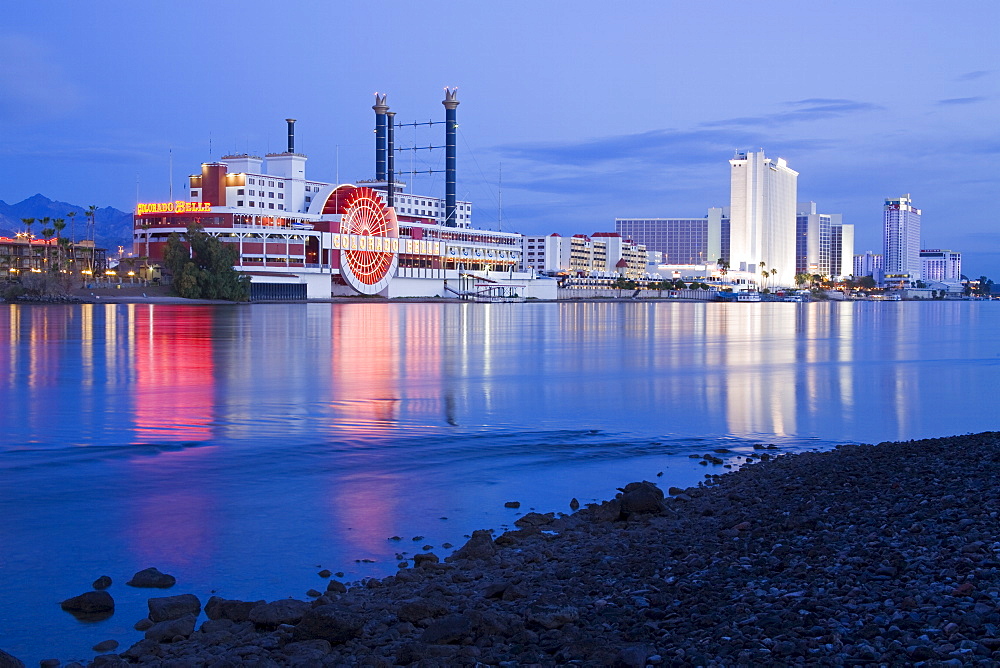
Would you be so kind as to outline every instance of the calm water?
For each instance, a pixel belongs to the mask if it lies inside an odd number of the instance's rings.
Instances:
[[[478,305],[410,304],[199,306],[148,305],[0,306],[0,405],[3,411],[0,486],[0,647],[32,663],[44,658],[90,659],[92,644],[112,637],[127,646],[142,637],[131,626],[144,615],[148,592],[123,586],[133,572],[152,565],[179,578],[170,592],[273,599],[325,588],[318,567],[344,572],[348,580],[394,572],[397,552],[456,543],[474,528],[504,526],[529,508],[564,511],[573,496],[584,502],[610,497],[618,485],[663,473],[662,484],[693,485],[707,471],[686,456],[722,446],[749,453],[754,442],[775,443],[788,451],[997,429],[994,390],[1000,378],[1000,310],[992,303],[756,304],[623,303]],[[58,601],[84,591],[102,573],[114,578],[115,616],[86,625],[59,610]],[[502,508],[507,500],[522,501],[521,511]]]

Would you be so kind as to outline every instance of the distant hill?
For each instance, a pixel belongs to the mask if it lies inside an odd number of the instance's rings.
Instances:
[[[8,204],[0,199],[0,236],[11,237],[25,229],[22,218],[65,218],[67,224],[62,234],[65,238],[71,236],[70,221],[66,214],[74,210],[76,214],[74,223],[76,240],[86,239],[86,207],[52,200],[39,193],[15,204]],[[96,210],[95,221],[95,240],[98,247],[102,247],[114,252],[120,244],[130,251],[132,243],[132,213],[119,210],[112,207],[104,207]],[[32,233],[39,237],[42,227],[37,221],[32,227]]]

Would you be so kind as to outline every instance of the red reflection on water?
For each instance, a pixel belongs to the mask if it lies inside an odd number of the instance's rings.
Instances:
[[[213,312],[211,308],[160,305],[137,309],[135,316],[135,353],[134,414],[136,439],[140,442],[204,441],[210,439],[214,413],[214,391],[212,347]]]

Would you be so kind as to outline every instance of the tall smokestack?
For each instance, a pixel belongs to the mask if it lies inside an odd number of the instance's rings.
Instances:
[[[386,103],[387,96],[375,93],[376,103],[372,108],[376,114],[376,181],[382,181],[386,180],[386,172],[387,166],[386,162],[387,122],[387,113],[389,109]]]
[[[456,195],[456,162],[457,150],[456,141],[457,119],[456,109],[460,103],[457,99],[457,88],[445,88],[445,99],[442,103],[446,109],[446,162],[445,166],[446,208],[446,226],[454,227],[458,225],[456,210],[457,206]]]
[[[387,157],[387,178],[388,182],[387,195],[387,206],[391,208],[394,204],[395,179],[394,162],[394,122],[395,112],[387,112],[385,116],[387,120],[387,139],[386,143]]]
[[[288,138],[287,153],[294,153],[294,125],[297,119],[290,119],[286,119],[288,130]]]

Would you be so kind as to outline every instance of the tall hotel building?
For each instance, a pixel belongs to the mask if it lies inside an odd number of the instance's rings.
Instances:
[[[898,277],[906,276],[912,281],[921,279],[920,232],[921,210],[913,207],[911,196],[907,194],[898,198],[885,200],[884,211],[884,271],[887,278],[891,276]]]
[[[731,161],[731,198],[730,265],[732,270],[759,273],[763,262],[766,271],[778,270],[771,280],[772,285],[793,286],[796,267],[796,224],[797,172],[789,168],[784,159],[769,159],[761,152],[739,152]]]

